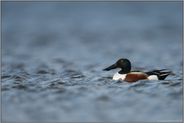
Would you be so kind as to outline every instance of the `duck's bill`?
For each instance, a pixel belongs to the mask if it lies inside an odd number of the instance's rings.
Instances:
[[[114,64],[102,70],[107,71],[117,68],[117,66],[118,65]]]

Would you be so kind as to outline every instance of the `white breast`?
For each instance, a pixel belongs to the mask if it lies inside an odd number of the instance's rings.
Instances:
[[[126,74],[119,74],[118,72],[114,74],[113,79],[114,80],[121,80],[119,79],[124,80],[126,78]]]
[[[148,80],[158,80],[158,77],[155,75],[150,75],[149,77],[148,75]]]

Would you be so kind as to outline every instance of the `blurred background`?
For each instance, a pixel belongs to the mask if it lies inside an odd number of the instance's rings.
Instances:
[[[2,2],[2,117],[4,121],[30,122],[39,121],[57,122],[76,121],[112,121],[116,122],[121,121],[181,121],[182,117],[182,33],[182,2]],[[168,77],[166,81],[141,81],[131,84],[124,82],[119,82],[111,80],[113,73],[118,71],[103,72],[102,69],[114,63],[118,58],[128,58],[132,63],[133,69],[137,69],[145,71],[155,69],[159,69],[168,68],[177,75]]]

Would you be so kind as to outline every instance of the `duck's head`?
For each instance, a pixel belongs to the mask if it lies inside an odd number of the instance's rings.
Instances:
[[[113,69],[120,68],[122,69],[118,72],[121,74],[127,73],[130,72],[131,68],[131,63],[128,59],[122,58],[120,59],[114,64],[102,70],[107,71],[112,70]]]

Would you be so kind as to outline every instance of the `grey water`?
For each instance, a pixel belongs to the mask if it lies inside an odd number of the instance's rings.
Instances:
[[[34,122],[38,121],[45,122],[64,122],[107,121],[111,122],[140,121],[152,122],[161,121],[182,121],[182,15],[182,2],[2,2],[2,72],[1,81],[2,111],[2,117],[3,121],[12,122]],[[127,58],[131,61],[133,70],[140,70],[145,71],[155,69],[161,69],[165,68],[174,72],[176,76],[168,76],[166,80],[158,81],[152,81],[142,80],[135,83],[129,83],[122,81],[116,81],[112,80],[113,74],[119,70],[114,70],[107,72],[101,70],[113,63],[120,58]]]

